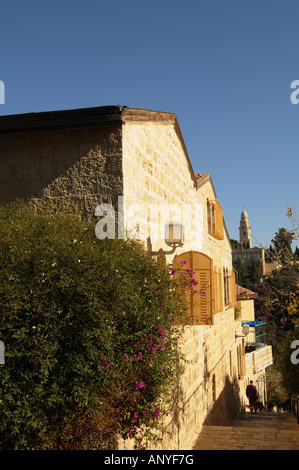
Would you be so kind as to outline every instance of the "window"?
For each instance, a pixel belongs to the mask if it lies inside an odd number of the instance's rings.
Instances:
[[[223,308],[223,278],[221,270],[214,269],[213,272],[212,278],[213,296],[213,309],[214,313],[222,312]]]
[[[236,283],[234,270],[230,273],[229,273],[228,268],[223,268],[223,285],[224,301],[224,305],[227,306],[235,306],[236,302],[236,289],[235,285]]]
[[[213,319],[212,296],[213,292],[212,287],[212,260],[206,255],[202,253],[194,251],[190,251],[175,257],[173,265],[179,265],[180,261],[184,261],[187,263],[183,265],[183,269],[190,269],[194,273],[193,277],[197,281],[197,285],[194,286],[194,290],[199,291],[196,293],[192,292],[188,287],[184,289],[188,306],[188,318],[186,318],[186,324],[199,325],[208,325],[213,324]],[[179,276],[176,273],[174,277]],[[203,294],[199,292],[205,292]]]
[[[224,287],[224,304],[227,305],[230,303],[230,291],[229,287],[230,279],[228,274],[228,270],[227,268],[223,268]]]
[[[223,240],[224,238],[223,216],[222,212],[222,208],[220,204],[219,204],[217,200],[209,200],[208,198],[207,203],[207,209],[208,227],[208,231],[210,235],[219,240]]]

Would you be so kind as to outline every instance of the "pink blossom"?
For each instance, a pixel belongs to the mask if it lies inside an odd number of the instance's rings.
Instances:
[[[137,390],[143,388],[144,386],[144,385],[143,381],[140,381],[136,386],[136,388]]]
[[[138,419],[138,413],[136,412],[134,412],[134,416],[133,414],[134,419]]]
[[[102,356],[101,359],[102,365],[102,369],[106,370],[106,372],[109,372],[109,367],[110,369],[111,365],[108,361],[108,360],[106,356]]]

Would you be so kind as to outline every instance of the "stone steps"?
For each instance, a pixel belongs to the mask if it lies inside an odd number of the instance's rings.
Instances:
[[[299,426],[293,414],[289,413],[269,413],[265,412],[260,414],[252,413],[247,413],[239,420],[232,421],[226,426],[220,426],[204,425],[192,450],[299,450]]]

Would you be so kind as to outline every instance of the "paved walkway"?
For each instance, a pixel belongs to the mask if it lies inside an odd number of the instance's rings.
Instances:
[[[214,426],[204,425],[193,449],[194,450],[299,450],[299,426],[296,419],[292,413],[275,413],[266,412],[262,413],[247,413],[240,420],[232,421],[226,426]]]

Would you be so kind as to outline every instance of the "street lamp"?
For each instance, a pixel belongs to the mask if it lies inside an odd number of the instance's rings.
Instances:
[[[148,242],[150,249],[152,255],[167,254],[173,254],[177,247],[184,245],[184,226],[181,222],[176,222],[170,221],[165,226],[165,243],[173,249],[169,251],[165,251],[161,249],[157,252],[151,251],[151,243],[149,238]]]

